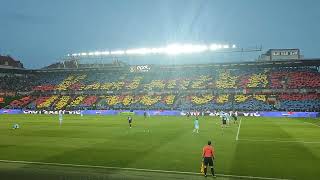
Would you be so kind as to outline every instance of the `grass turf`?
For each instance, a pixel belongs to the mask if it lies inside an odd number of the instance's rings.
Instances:
[[[295,179],[318,179],[320,173],[318,169],[320,165],[320,119],[265,118],[261,117],[240,117],[242,122],[238,141],[236,141],[238,126],[234,124],[222,131],[218,117],[203,117],[199,118],[200,126],[200,134],[192,133],[193,121],[184,117],[170,117],[158,116],[150,117],[146,120],[141,116],[133,116],[133,128],[129,130],[126,116],[91,116],[65,115],[63,124],[60,128],[57,115],[0,115],[0,160],[14,160],[57,163],[123,167],[178,171],[199,172],[201,160],[201,150],[208,140],[212,140],[216,151],[215,167],[218,174],[227,174],[249,176]],[[18,123],[21,128],[17,130],[10,129],[14,123]],[[0,166],[1,175],[6,171],[4,162]],[[150,128],[149,133],[143,131]],[[19,168],[14,169],[19,173]]]

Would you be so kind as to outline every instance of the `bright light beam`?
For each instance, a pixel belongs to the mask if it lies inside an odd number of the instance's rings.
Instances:
[[[111,51],[110,54],[113,55],[121,55],[125,54],[125,51],[121,50],[117,50],[115,51]]]
[[[155,48],[141,48],[122,50],[108,51],[104,51],[86,52],[69,54],[66,56],[71,56],[75,57],[80,56],[99,56],[104,55],[102,56],[115,55],[140,55],[155,54],[159,54],[176,55],[183,54],[200,53],[208,51],[216,51],[222,49],[236,48],[236,44],[212,44],[208,45],[194,44],[182,44],[176,43],[174,44],[170,44],[165,47]]]

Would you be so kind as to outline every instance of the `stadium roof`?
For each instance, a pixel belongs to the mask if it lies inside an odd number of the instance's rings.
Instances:
[[[9,56],[1,56],[0,54],[0,68],[8,68],[17,69],[24,68],[22,63],[21,62],[16,60]]]
[[[189,68],[187,69],[198,68],[262,68],[285,67],[296,67],[311,66],[315,66],[319,67],[320,65],[320,59],[302,59],[301,60],[297,60],[275,61],[262,61],[240,62],[217,63],[198,64],[194,64],[174,65],[160,65],[148,64],[153,67],[151,68],[154,69],[161,69],[172,70],[179,69],[184,68],[182,69]],[[64,69],[41,69],[35,70],[33,71],[40,72],[61,72],[66,71],[70,72],[87,71],[107,71],[105,70],[114,71],[128,71],[129,65],[121,66],[116,66],[110,65],[112,66],[98,67],[89,67],[74,69],[73,68],[69,69],[68,68]],[[139,65],[134,65],[137,66]]]

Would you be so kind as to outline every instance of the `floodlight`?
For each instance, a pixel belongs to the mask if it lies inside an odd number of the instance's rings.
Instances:
[[[104,51],[99,53],[101,53],[101,55],[109,55],[111,53],[108,51]]]
[[[165,53],[170,54],[174,54],[172,55],[179,54],[181,53],[181,45],[177,44],[172,44],[168,45],[165,49]]]
[[[193,45],[192,50],[193,48],[192,52],[196,52],[197,53],[207,51],[209,49],[208,46],[204,45]]]
[[[158,53],[164,53],[165,52],[165,48],[152,48],[151,51],[151,53],[157,54]]]
[[[94,55],[98,56],[101,55],[101,52],[97,51],[93,53],[95,54]]]
[[[141,54],[139,55],[147,54],[151,53],[151,49],[147,48],[142,48],[138,49],[132,49],[126,50],[126,54]]]
[[[123,55],[125,52],[122,50],[118,50],[116,51],[111,51],[110,54],[115,55]]]
[[[207,51],[215,51],[221,49],[237,48],[235,44],[212,44],[208,45],[202,44],[185,44],[173,43],[175,44],[170,44],[165,47],[151,48],[140,48],[123,50],[107,51],[100,51],[90,52],[86,53],[86,52],[71,54],[67,54],[67,56],[98,56],[105,55],[103,56],[110,55],[122,55],[126,54],[131,55],[136,55],[157,54],[162,54],[175,55],[182,54],[199,53]]]
[[[211,51],[217,50],[218,49],[218,45],[216,44],[211,44],[209,48]]]

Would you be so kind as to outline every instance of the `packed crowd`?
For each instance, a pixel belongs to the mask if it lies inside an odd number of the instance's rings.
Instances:
[[[2,106],[10,108],[49,109],[57,110],[64,109],[179,109],[183,110],[188,109],[200,109],[204,110],[219,109],[230,110],[234,109],[241,110],[257,110],[318,111],[320,108],[320,96],[317,90],[320,88],[320,73],[314,69],[279,69],[268,69],[251,69],[247,70],[235,69],[202,69],[183,71],[151,72],[145,73],[111,72],[41,73],[31,75],[9,76],[4,76],[0,82],[0,90],[23,92],[28,91],[29,93],[24,96],[19,95],[14,97],[9,97],[13,100]],[[293,90],[287,94],[286,90]],[[268,93],[263,93],[264,90],[268,90]]]
[[[35,96],[26,96],[11,101],[8,105],[9,108],[45,109],[53,110],[70,109],[68,110],[87,109],[156,109],[171,110],[175,109],[182,110],[209,110],[216,109],[231,110],[235,109],[239,110],[254,111],[262,110],[267,111],[277,110],[292,111],[319,111],[320,107],[320,94],[314,93],[310,93],[306,94],[292,94],[270,95],[246,95],[242,94],[234,95],[223,94],[217,95],[210,94],[192,95],[177,95],[173,94],[151,95],[108,95],[104,96],[90,95],[84,96],[86,95],[71,96],[67,95]],[[271,100],[276,98],[276,101]]]

